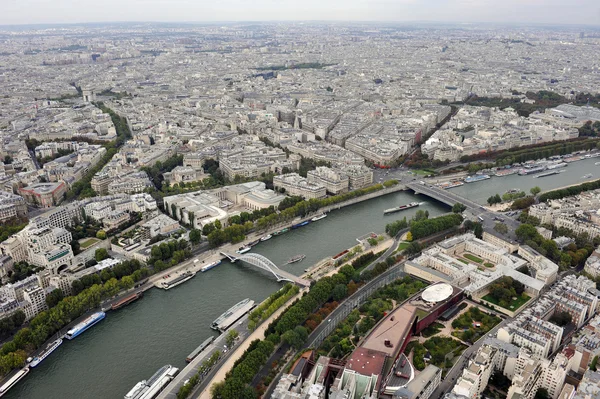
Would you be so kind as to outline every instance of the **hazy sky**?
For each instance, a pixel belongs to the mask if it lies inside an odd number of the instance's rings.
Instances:
[[[0,24],[67,23],[119,21],[158,21],[162,22],[207,21],[222,21],[315,20],[406,21],[476,22],[503,22],[600,25],[600,0],[214,0],[210,1],[204,0],[0,0]]]

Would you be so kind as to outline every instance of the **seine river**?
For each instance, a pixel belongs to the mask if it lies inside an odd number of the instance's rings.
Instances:
[[[225,262],[219,266],[169,291],[154,289],[147,291],[142,299],[116,312],[108,312],[106,319],[72,341],[67,341],[25,378],[9,391],[5,398],[45,399],[50,398],[81,399],[122,398],[138,381],[149,378],[157,369],[166,364],[171,364],[181,368],[185,366],[185,357],[206,338],[215,332],[209,328],[210,323],[229,307],[247,297],[259,302],[281,286],[269,274],[251,267]],[[447,208],[425,197],[399,192],[331,212],[327,218],[255,246],[255,251],[264,255],[280,266],[296,254],[306,254],[306,259],[302,262],[284,267],[295,274],[300,274],[309,266],[356,244],[356,238],[370,232],[383,232],[385,224],[402,216],[410,217],[419,209],[428,210],[432,216],[447,212]],[[572,163],[559,175],[537,179],[527,176],[494,177],[489,180],[457,187],[452,191],[484,204],[490,195],[516,188],[527,190],[536,185],[545,190],[582,182],[581,177],[589,172],[600,176],[600,166],[593,166],[599,158]],[[383,217],[383,209],[408,203],[414,201],[425,202],[422,206],[391,216]]]

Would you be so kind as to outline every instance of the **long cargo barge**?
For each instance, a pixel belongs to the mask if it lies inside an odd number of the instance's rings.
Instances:
[[[131,303],[140,298],[143,296],[143,292],[139,291],[126,297],[119,301],[113,304],[112,303],[111,309],[114,310],[120,309],[122,307],[126,306]]]
[[[554,170],[546,172],[533,176],[535,178],[541,178],[550,176],[554,175],[559,174],[563,171],[560,170]]]
[[[410,209],[414,207],[417,207],[421,204],[417,202],[412,202],[408,204],[407,204],[397,207],[384,210],[384,215],[393,213],[405,210]]]
[[[525,175],[533,174],[542,172],[547,168],[544,166],[535,166],[537,167],[524,168],[520,170],[519,170],[518,174],[522,176]]]
[[[29,373],[30,369],[29,367],[23,367],[25,368],[21,369],[11,377],[1,386],[0,387],[0,397],[4,395],[17,383]]]
[[[106,314],[103,312],[96,312],[72,328],[72,329],[68,330],[65,336],[67,339],[71,340],[75,338],[99,322],[104,319]]]
[[[460,181],[451,181],[449,182],[439,183],[437,186],[440,188],[444,189],[448,189],[464,185],[464,183]]]
[[[308,220],[295,224],[292,225],[291,228],[294,229],[308,225],[310,222],[310,220]]]
[[[152,377],[147,380],[143,380],[137,383],[124,397],[124,399],[152,399],[156,397],[176,375],[180,369],[170,365],[165,365],[158,370]]]
[[[335,260],[348,253],[350,251],[347,249],[339,253],[332,257],[333,260]]]
[[[195,358],[204,350],[214,341],[214,336],[212,336],[207,339],[199,346],[192,352],[187,356],[186,361],[186,362],[190,362]]]
[[[222,332],[228,328],[254,307],[255,302],[248,298],[241,301],[235,305],[225,312],[220,316],[211,324],[211,328]]]
[[[168,290],[185,282],[194,277],[196,273],[191,271],[187,271],[170,281],[164,282],[161,283],[163,289]]]

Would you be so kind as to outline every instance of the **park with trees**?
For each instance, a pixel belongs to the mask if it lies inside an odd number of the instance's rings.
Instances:
[[[289,283],[288,283],[279,290],[272,294],[252,311],[249,315],[248,329],[254,330],[260,323],[270,317],[271,315],[291,298],[299,292],[299,286]]]
[[[459,226],[463,221],[463,216],[459,213],[454,213],[450,215],[445,215],[429,219],[429,215],[427,211],[419,210],[409,222],[404,216],[404,218],[387,224],[385,229],[386,233],[392,237],[396,235],[402,230],[406,228],[410,228],[408,241],[419,239]]]
[[[489,286],[489,293],[481,299],[511,311],[515,311],[527,302],[531,298],[524,292],[525,288],[523,284],[516,280],[508,276],[504,276],[497,280]]]
[[[412,236],[412,239],[419,239],[447,230],[459,226],[463,221],[462,215],[458,214],[451,214],[429,219],[421,219],[410,224],[410,232]]]
[[[27,226],[28,222],[25,220],[15,219],[7,220],[0,224],[0,242],[4,241],[14,234],[18,233],[20,231]]]
[[[473,343],[486,334],[501,321],[500,317],[481,311],[477,306],[472,306],[466,311],[454,319],[451,325],[456,330],[452,332],[452,335],[463,341],[470,343]]]
[[[172,240],[167,242],[163,242],[158,245],[153,246],[150,253],[151,257],[148,261],[148,265],[152,266],[156,273],[176,265],[191,257],[191,252],[189,248],[189,243],[184,239],[179,240]]]
[[[450,337],[440,336],[434,336],[421,343],[417,341],[412,341],[408,343],[404,353],[407,357],[413,351],[413,361],[412,363],[417,370],[421,371],[426,367],[427,363],[432,364],[443,369],[452,367],[454,358],[458,357],[468,347],[457,340]]]

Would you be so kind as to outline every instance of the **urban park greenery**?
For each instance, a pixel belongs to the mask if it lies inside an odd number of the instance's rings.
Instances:
[[[323,342],[319,348],[319,353],[323,355],[328,355],[337,358],[342,358],[351,352],[360,339],[366,335],[385,315],[385,313],[393,309],[393,300],[397,304],[403,302],[421,290],[426,287],[426,283],[407,276],[379,289],[358,309],[354,309],[345,320],[340,323],[332,333]]]
[[[587,182],[582,184],[560,189],[549,191],[544,193],[539,196],[539,202],[545,202],[551,200],[561,199],[565,197],[574,196],[587,191],[595,190],[600,188],[600,179],[593,181]]]
[[[451,214],[429,219],[422,219],[410,224],[410,231],[413,239],[418,239],[429,236],[460,225],[462,223],[463,219],[462,215],[458,214]]]
[[[17,219],[9,220],[3,222],[0,226],[0,242],[4,241],[14,234],[20,231],[27,226],[28,223]]]
[[[299,286],[289,283],[273,294],[272,294],[249,314],[249,319],[248,328],[253,331],[261,322],[269,318],[271,315],[291,298],[299,292]]]
[[[466,342],[473,343],[482,337],[501,321],[499,317],[482,311],[477,307],[473,306],[452,321],[452,326],[456,331],[452,331],[452,335]],[[480,323],[479,326],[475,326],[475,323]]]
[[[404,352],[407,356],[413,350],[413,364],[417,370],[422,371],[426,366],[426,358],[429,360],[429,363],[441,368],[450,368],[452,365],[452,359],[462,353],[467,346],[454,339],[449,337],[435,336],[422,343],[415,341],[409,342]],[[427,357],[429,352],[430,358]]]
[[[515,311],[528,301],[530,297],[524,293],[524,285],[516,280],[508,276],[504,276],[490,285],[488,294],[481,299],[511,311]]]

